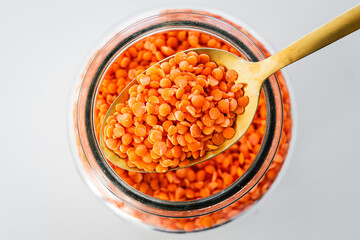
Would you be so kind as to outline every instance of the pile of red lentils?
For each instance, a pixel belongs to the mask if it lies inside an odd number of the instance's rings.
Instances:
[[[167,61],[154,65],[136,78],[138,82],[129,88],[129,100],[123,103],[118,103],[115,107],[115,113],[107,118],[104,130],[104,141],[107,147],[126,160],[129,167],[135,167],[150,172],[166,172],[170,168],[189,166],[190,158],[195,159],[204,156],[205,152],[216,149],[227,139],[231,139],[235,133],[233,126],[237,114],[242,114],[249,101],[248,97],[244,96],[243,85],[234,82],[238,77],[236,71],[218,65],[210,59],[209,55],[204,53],[200,54],[192,51],[185,53],[180,51]]]
[[[249,129],[239,142],[218,156],[205,162],[189,167],[174,171],[169,171],[165,173],[140,173],[127,171],[117,167],[109,162],[110,165],[119,176],[131,186],[143,193],[156,198],[173,201],[188,201],[208,197],[226,188],[239,178],[250,167],[258,152],[266,129],[266,107],[264,95],[261,94],[259,106],[253,122]],[[202,47],[211,47],[225,50],[241,56],[235,49],[211,35],[193,31],[171,31],[150,36],[128,48],[111,66],[102,82],[97,95],[95,113],[96,130],[98,135],[106,112],[113,101],[129,82],[150,66],[163,59],[178,52],[191,48]],[[176,231],[192,231],[211,227],[226,222],[244,211],[265,194],[277,176],[286,157],[291,137],[292,121],[291,117],[289,93],[283,75],[279,71],[277,75],[282,93],[284,108],[284,119],[282,135],[278,151],[269,169],[263,178],[250,192],[233,204],[217,212],[196,218],[175,219],[152,216],[146,213],[134,211],[134,216],[149,224],[164,229]],[[250,36],[257,45],[261,47],[264,53],[269,57],[270,54],[261,43],[254,38],[244,29],[237,27]],[[114,202],[120,209],[125,205],[120,202]]]

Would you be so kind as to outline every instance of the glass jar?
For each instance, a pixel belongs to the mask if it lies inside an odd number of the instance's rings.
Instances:
[[[264,195],[275,180],[283,165],[290,145],[292,124],[289,93],[283,76],[280,71],[275,75],[270,76],[263,86],[263,103],[258,110],[259,119],[255,118],[253,129],[263,133],[261,142],[252,144],[259,141],[250,137],[231,148],[232,153],[230,161],[234,164],[244,164],[245,168],[234,167],[226,173],[227,169],[220,167],[213,172],[205,172],[212,175],[212,180],[216,183],[215,189],[210,196],[196,198],[189,201],[174,201],[172,192],[166,193],[167,199],[155,195],[156,190],[151,190],[151,194],[146,194],[140,189],[137,183],[119,174],[125,172],[115,168],[108,162],[102,153],[98,141],[99,111],[106,112],[106,108],[113,100],[105,98],[103,106],[99,106],[97,98],[102,90],[101,85],[108,73],[112,71],[118,58],[131,46],[152,36],[163,32],[190,31],[214,37],[226,45],[226,48],[237,52],[249,61],[258,61],[270,55],[266,48],[245,29],[216,15],[204,12],[186,11],[167,11],[145,18],[126,27],[121,24],[116,25],[101,44],[100,43],[92,57],[87,62],[77,80],[77,85],[71,98],[70,140],[76,165],[81,175],[89,186],[114,212],[123,217],[156,229],[171,232],[186,232],[207,229],[223,224],[241,215]],[[226,183],[223,175],[231,175],[232,183],[225,187],[216,190],[216,186]],[[172,183],[167,176],[162,178],[156,183],[160,186]],[[221,159],[217,159],[217,164],[225,164]],[[188,182],[184,188],[190,188],[192,183]],[[242,151],[250,151],[245,156]],[[131,178],[130,172],[125,174]],[[210,190],[210,184],[205,182]],[[118,94],[114,93],[113,98]]]

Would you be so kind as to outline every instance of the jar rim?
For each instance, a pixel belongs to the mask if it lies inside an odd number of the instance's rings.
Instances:
[[[166,17],[164,21],[142,28],[116,44],[111,45],[111,41],[115,39],[116,35],[99,51],[98,55],[110,44],[111,49],[102,60],[93,73],[87,94],[85,91],[85,108],[80,109],[84,105],[78,104],[77,113],[77,117],[84,121],[78,121],[78,132],[84,152],[88,161],[89,152],[84,150],[83,141],[87,139],[93,157],[102,171],[95,171],[98,178],[114,195],[118,195],[117,188],[127,196],[121,199],[133,207],[152,214],[162,216],[177,215],[179,214],[168,214],[172,212],[193,211],[197,211],[200,216],[199,210],[208,208],[218,205],[212,211],[216,211],[227,206],[237,200],[251,190],[265,173],[272,161],[273,156],[269,158],[269,152],[276,152],[280,139],[282,127],[282,105],[280,89],[275,75],[270,76],[264,83],[263,88],[265,94],[267,110],[267,120],[265,134],[259,151],[255,159],[247,171],[232,184],[225,189],[215,194],[208,197],[190,201],[168,201],[155,198],[142,193],[124,182],[114,171],[109,165],[102,153],[96,137],[94,120],[93,116],[94,110],[94,103],[99,84],[107,68],[117,56],[121,53],[120,49],[125,49],[129,44],[137,41],[147,34],[153,35],[158,30],[171,27],[190,28],[194,30],[206,30],[208,34],[217,33],[216,38],[220,35],[221,39],[235,46],[238,51],[245,52],[250,61],[259,61],[259,57],[254,55],[253,50],[257,50],[262,54],[265,59],[265,55],[259,47],[243,32],[236,27],[220,19],[201,13],[194,12],[174,11],[175,12],[162,13],[143,19],[131,25],[117,34],[122,34],[125,30],[156,18]],[[231,28],[243,37],[242,41],[235,36],[233,32],[224,30],[215,24],[211,24],[192,20],[190,15],[195,16],[195,19],[199,16],[207,18],[214,21],[222,27],[226,26]],[[174,16],[174,14],[186,14],[186,20],[180,21],[170,21],[169,16]],[[239,196],[239,192],[251,183],[251,186]],[[79,130],[85,126],[86,131],[86,136]],[[246,44],[252,44],[255,49],[250,49]],[[84,82],[89,72],[86,72],[83,78]],[[110,188],[106,185],[110,182],[113,184]],[[134,204],[131,200],[135,200],[139,204]],[[257,175],[262,168],[261,176]],[[257,177],[256,181],[252,181],[256,175]],[[80,91],[84,90],[82,85]],[[265,160],[267,164],[264,169]],[[210,213],[206,210],[204,214]],[[79,96],[79,103],[82,99]],[[89,64],[94,64],[94,60]],[[80,111],[85,109],[85,113]],[[277,143],[274,139],[278,139]],[[106,176],[106,180],[102,179]],[[247,42],[243,41],[245,38]]]

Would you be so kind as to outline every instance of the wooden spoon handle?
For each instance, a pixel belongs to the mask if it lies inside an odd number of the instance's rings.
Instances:
[[[279,52],[268,58],[262,61],[262,67],[264,75],[264,79],[269,76],[275,72],[292,63],[324,47],[332,43],[357,30],[360,28],[360,5],[358,5],[344,13],[295,42]]]

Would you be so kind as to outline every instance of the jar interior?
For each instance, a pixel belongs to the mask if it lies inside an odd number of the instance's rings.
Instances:
[[[135,44],[157,34],[161,34],[170,31],[191,31],[209,35],[227,45],[240,55],[250,61],[258,61],[262,51],[258,48],[259,52],[257,55],[253,52],[256,45],[240,31],[236,33],[244,36],[240,39],[231,32],[218,28],[215,23],[210,24],[209,20],[219,22],[218,18],[215,20],[211,17],[200,14],[195,14],[192,19],[185,21],[182,13],[176,13],[181,15],[181,21],[175,18],[171,21],[157,22],[153,25],[150,19],[143,20],[149,23],[147,27],[136,27],[139,25],[128,27],[135,31],[130,34],[118,33],[101,51],[108,51],[104,58],[99,62],[99,66],[96,70],[88,94],[85,115],[87,116],[86,121],[88,128],[87,136],[90,141],[91,148],[99,168],[94,167],[94,171],[101,175],[105,175],[107,180],[107,184],[110,191],[117,195],[121,191],[128,199],[129,204],[138,207],[130,201],[134,200],[151,208],[161,209],[155,215],[168,216],[163,212],[172,211],[182,211],[174,217],[188,217],[182,213],[185,210],[197,210],[206,208],[211,206],[218,205],[219,206],[212,211],[216,211],[235,201],[240,197],[246,194],[259,180],[269,166],[272,159],[269,160],[269,153],[273,151],[274,145],[273,139],[276,138],[276,128],[279,121],[282,122],[282,117],[276,109],[275,104],[279,105],[278,97],[280,93],[276,86],[277,82],[275,76],[270,77],[273,81],[267,80],[263,87],[263,101],[265,101],[265,109],[261,110],[262,117],[266,118],[265,122],[259,120],[259,124],[263,124],[264,137],[259,144],[260,146],[256,155],[250,157],[252,158],[251,164],[246,171],[240,174],[237,179],[234,179],[231,184],[224,189],[209,196],[195,200],[174,202],[153,197],[142,192],[134,188],[121,178],[101,153],[100,147],[98,143],[98,130],[99,121],[97,122],[95,109],[97,96],[101,93],[101,84],[107,73],[119,57],[128,49]],[[204,17],[209,18],[206,23],[193,20],[203,19]],[[196,214],[201,215],[207,213],[201,211]],[[123,39],[116,39],[116,38],[124,35]],[[221,23],[230,28],[225,22]]]

